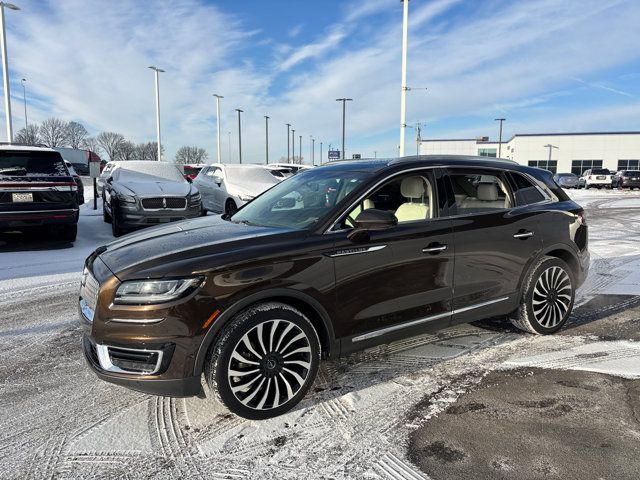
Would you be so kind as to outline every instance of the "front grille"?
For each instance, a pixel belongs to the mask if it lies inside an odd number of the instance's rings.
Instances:
[[[133,373],[148,374],[157,370],[160,357],[160,352],[156,351],[148,351],[124,349],[116,347],[108,347],[109,354],[111,362],[114,366],[124,371]]]
[[[182,209],[186,208],[186,199],[179,197],[154,197],[150,198],[145,198],[141,200],[144,209]]]

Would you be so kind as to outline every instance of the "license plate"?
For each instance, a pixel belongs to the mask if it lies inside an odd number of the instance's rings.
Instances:
[[[640,178],[634,177],[630,180],[635,181],[636,181],[640,180]]]
[[[600,180],[604,180],[607,178],[604,176],[597,176],[596,179]]]
[[[12,202],[16,203],[25,202],[33,202],[33,194],[31,193],[13,193],[12,196]]]

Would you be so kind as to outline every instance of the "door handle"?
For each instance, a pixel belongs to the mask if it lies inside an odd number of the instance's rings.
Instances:
[[[533,236],[534,234],[534,232],[528,231],[522,231],[524,232],[519,232],[513,235],[513,238],[520,239],[525,239]]]
[[[422,249],[422,253],[427,253],[436,254],[443,251],[447,249],[447,244],[433,243]]]

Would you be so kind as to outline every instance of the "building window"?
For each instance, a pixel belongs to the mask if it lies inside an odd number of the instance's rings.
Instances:
[[[528,166],[535,167],[547,170],[554,174],[557,173],[557,160],[534,160],[528,162]]]
[[[478,150],[478,154],[479,156],[490,157],[497,157],[497,149],[493,148],[479,148]]]
[[[618,160],[618,165],[617,170],[638,170],[640,167],[640,160],[634,159],[627,159],[623,160]]]
[[[583,172],[588,169],[597,168],[602,168],[603,160],[573,160],[572,163],[571,173],[572,173],[578,176],[582,176]]]

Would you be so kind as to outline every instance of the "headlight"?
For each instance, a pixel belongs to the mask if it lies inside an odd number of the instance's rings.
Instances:
[[[243,194],[239,194],[238,197],[241,201],[247,202],[254,199],[254,196],[247,195]]]
[[[136,202],[135,197],[130,195],[127,195],[122,193],[118,193],[116,196],[119,201],[125,203],[135,204]]]
[[[199,203],[201,200],[201,194],[199,193],[198,193],[191,195],[190,198],[191,203]]]
[[[187,296],[202,285],[204,278],[202,277],[180,279],[125,281],[118,288],[115,295],[114,304],[156,304],[169,302]]]

